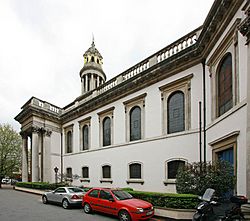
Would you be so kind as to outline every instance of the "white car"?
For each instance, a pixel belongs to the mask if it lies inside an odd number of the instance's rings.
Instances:
[[[11,179],[7,178],[3,178],[1,182],[3,184],[10,184],[11,183]]]
[[[81,206],[82,200],[83,197],[86,192],[84,190],[77,187],[60,187],[50,192],[45,192],[42,196],[42,200],[44,204],[50,203],[54,203],[62,205],[63,208],[66,209],[70,207],[71,206]]]

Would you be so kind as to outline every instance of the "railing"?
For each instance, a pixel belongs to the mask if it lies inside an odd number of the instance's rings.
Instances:
[[[33,97],[32,97],[30,101],[29,105],[34,106],[36,106],[47,111],[49,111],[59,115],[60,114],[62,113],[62,109],[45,101],[43,101],[37,98]]]

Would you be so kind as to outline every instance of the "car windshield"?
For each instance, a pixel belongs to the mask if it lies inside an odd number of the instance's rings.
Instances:
[[[74,188],[68,188],[68,191],[71,193],[83,192],[83,190],[82,189],[73,187]]]
[[[134,197],[128,193],[124,191],[118,190],[113,190],[112,192],[115,196],[117,200],[122,200],[131,199]]]

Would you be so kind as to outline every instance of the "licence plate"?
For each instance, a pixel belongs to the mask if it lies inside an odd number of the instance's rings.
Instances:
[[[150,211],[146,213],[147,216],[152,214],[153,212],[154,211]]]

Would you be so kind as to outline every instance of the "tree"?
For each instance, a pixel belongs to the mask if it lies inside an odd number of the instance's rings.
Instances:
[[[21,164],[22,150],[21,148],[22,142],[21,136],[15,131],[13,129],[9,124],[0,124],[0,187],[1,189],[1,184],[2,178],[6,177],[7,176],[11,178],[12,176],[13,178],[13,172],[19,172]]]
[[[235,183],[235,179],[232,166],[229,162],[225,161],[217,161],[212,163],[210,162],[199,164],[201,163],[194,163],[185,165],[182,169],[178,171],[176,179],[176,188],[178,193],[189,193],[199,195],[203,195],[203,194],[207,188],[211,188],[215,189],[217,196],[225,196],[226,193],[230,193],[234,189]]]

